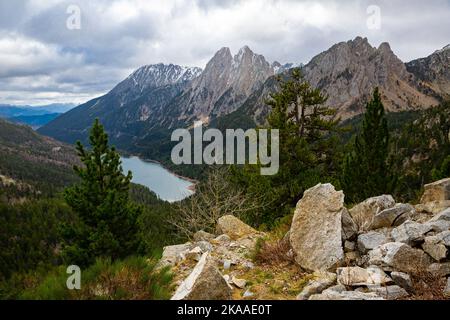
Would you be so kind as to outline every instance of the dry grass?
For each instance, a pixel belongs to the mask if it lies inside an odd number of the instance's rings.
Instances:
[[[413,285],[414,293],[407,299],[412,300],[449,300],[449,298],[445,297],[443,293],[444,289],[446,285],[446,279],[440,276],[427,271],[419,270],[415,272],[410,274]]]
[[[294,255],[292,253],[290,244],[288,239],[282,239],[269,242],[262,240],[258,242],[255,249],[255,253],[253,258],[255,262],[261,265],[291,265],[295,263]]]

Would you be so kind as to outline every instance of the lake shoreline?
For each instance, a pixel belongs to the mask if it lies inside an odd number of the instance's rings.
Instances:
[[[129,152],[125,152],[121,154],[121,157],[128,158],[130,158],[135,157],[144,162],[148,163],[152,163],[160,166],[165,170],[174,176],[180,179],[191,183],[186,189],[192,192],[192,196],[196,191],[196,187],[199,182],[198,180],[180,175],[168,168],[162,163],[159,161],[151,159],[146,158],[140,155],[128,153]]]

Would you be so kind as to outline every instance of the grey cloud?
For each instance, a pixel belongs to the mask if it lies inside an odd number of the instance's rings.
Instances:
[[[106,92],[133,70],[144,64],[164,62],[203,67],[216,50],[224,46],[237,50],[244,45],[249,45],[255,52],[265,55],[268,60],[283,62],[307,62],[315,55],[327,49],[337,42],[350,40],[358,36],[368,37],[372,45],[376,46],[387,40],[396,54],[405,61],[427,55],[449,43],[450,17],[450,0],[419,1],[357,0],[342,1],[334,0],[310,1],[284,0],[203,0],[168,1],[118,0],[64,0],[48,2],[0,0],[0,104],[21,97],[32,104],[34,99],[38,100],[53,99],[57,101],[71,99],[82,100]],[[70,30],[66,29],[67,6],[74,3],[80,5],[82,16],[82,30]],[[381,30],[369,30],[366,25],[367,16],[366,8],[373,3],[381,8]],[[13,50],[4,46],[17,46]]]

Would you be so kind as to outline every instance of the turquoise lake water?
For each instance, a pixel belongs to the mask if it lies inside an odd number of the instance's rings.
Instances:
[[[137,157],[129,157],[131,158],[121,157],[124,173],[131,171],[133,174],[133,183],[144,185],[154,192],[163,200],[171,202],[179,201],[193,194],[193,191],[188,189],[193,183],[187,180],[185,180],[175,175],[159,164],[145,161]]]

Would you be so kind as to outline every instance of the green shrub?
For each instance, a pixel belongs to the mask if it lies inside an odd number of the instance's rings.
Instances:
[[[109,259],[97,259],[95,263],[81,272],[81,290],[69,290],[66,286],[66,281],[69,276],[66,272],[66,268],[62,266],[56,268],[45,277],[34,287],[25,289],[22,293],[18,295],[18,299],[33,300],[157,300],[170,298],[172,288],[171,284],[172,280],[172,275],[168,269],[155,270],[155,260],[144,257],[129,257],[128,259],[113,262]]]

